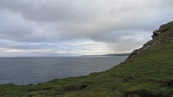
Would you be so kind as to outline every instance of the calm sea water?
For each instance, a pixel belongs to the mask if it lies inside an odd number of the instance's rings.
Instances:
[[[118,64],[123,61],[128,57],[126,56],[95,56],[93,57],[26,57],[28,58],[22,57],[4,58],[0,58],[0,84],[2,84],[11,83],[20,85],[31,84],[35,84],[48,81],[57,78],[64,78],[68,77],[81,76],[86,75],[92,72],[98,72],[103,71],[109,69],[117,64]]]

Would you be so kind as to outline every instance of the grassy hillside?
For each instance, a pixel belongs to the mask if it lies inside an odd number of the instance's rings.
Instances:
[[[159,30],[156,30],[160,33],[154,39],[145,44],[141,49],[137,50],[137,52],[133,52],[130,58],[124,62],[116,66],[109,70],[103,72],[97,73],[93,73],[87,76],[77,77],[74,78],[58,79],[36,85],[29,85],[19,86],[11,84],[0,85],[0,97],[173,97],[173,22],[161,26]]]

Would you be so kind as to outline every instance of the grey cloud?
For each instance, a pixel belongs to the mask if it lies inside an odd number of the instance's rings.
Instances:
[[[0,47],[8,48],[13,49],[36,50],[41,49],[51,49],[53,53],[55,49],[59,50],[63,50],[69,53],[74,51],[75,49],[79,51],[86,46],[80,45],[71,46],[70,44],[75,43],[82,40],[91,41],[94,43],[104,43],[100,45],[106,46],[115,52],[123,52],[132,50],[140,46],[151,38],[152,31],[158,28],[162,24],[173,20],[173,15],[172,8],[173,10],[172,1],[173,0],[117,0],[54,0],[0,0],[0,40],[7,40],[13,42],[14,45],[9,45],[10,43],[4,41],[0,41]],[[87,46],[86,50],[88,50],[90,46]]]
[[[30,21],[26,21],[20,14],[9,12],[11,11],[5,10],[0,10],[0,38],[2,39],[6,39],[14,41],[27,42],[42,42],[57,38],[59,37],[58,33],[51,28],[52,27],[46,26],[50,24],[43,25],[45,24],[40,24],[36,22]],[[62,40],[62,37],[61,38]]]
[[[88,16],[87,12],[89,12],[88,9],[89,8],[83,8],[82,5],[86,5],[85,4],[81,2],[86,0],[72,0],[74,1],[68,0],[48,0],[50,1],[44,0],[32,0],[28,1],[24,0],[0,0],[1,8],[2,8],[10,10],[14,12],[20,13],[22,15],[26,18],[32,20],[42,22],[46,22],[63,21],[61,22],[68,21],[73,21],[73,19],[78,19],[83,18]],[[82,12],[83,11],[85,12]]]
[[[33,25],[34,26],[32,23],[28,23],[24,21],[20,15],[14,14],[7,11],[0,11],[1,12],[0,15],[0,38],[5,39],[13,40],[17,40],[19,41],[23,38],[25,38],[31,35],[34,29]]]

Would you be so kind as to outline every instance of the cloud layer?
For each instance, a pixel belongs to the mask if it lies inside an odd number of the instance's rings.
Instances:
[[[157,29],[161,24],[166,23],[173,20],[173,14],[172,10],[173,8],[171,0],[115,0],[51,0],[0,0],[0,47],[1,51],[0,56],[51,56],[76,55],[95,54],[118,53],[130,52],[134,49],[140,47],[144,43],[149,40],[153,30]]]

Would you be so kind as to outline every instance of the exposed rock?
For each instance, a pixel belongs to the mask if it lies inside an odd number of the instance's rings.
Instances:
[[[168,31],[166,30],[170,30],[169,29],[165,27],[165,23],[164,25],[161,25],[159,29],[154,31],[152,37],[154,39],[159,35],[162,33]]]
[[[161,25],[159,29],[159,32],[163,32],[162,33],[170,29],[165,27],[167,25],[165,24],[163,25]],[[170,23],[171,23],[171,22],[170,21]]]
[[[162,25],[161,25],[159,29],[154,31],[152,36],[150,37],[154,38],[145,44],[139,49],[134,50],[129,56],[128,59],[129,59],[135,56],[136,55],[140,54],[142,51],[146,50],[151,47],[155,46],[159,44],[161,44],[160,40],[157,39],[158,36],[163,33],[167,31],[168,30],[170,29],[166,27],[166,24]]]
[[[154,39],[160,34],[159,30],[155,30],[153,33],[152,38]]]

